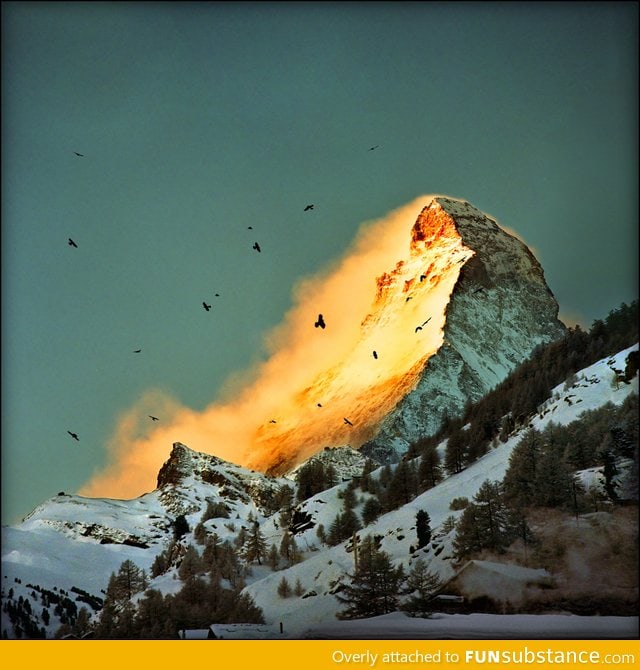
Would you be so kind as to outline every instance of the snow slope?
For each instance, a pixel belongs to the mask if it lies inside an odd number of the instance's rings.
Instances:
[[[278,514],[267,516],[260,502],[290,480],[270,478],[206,454],[198,454],[177,442],[159,477],[159,489],[132,500],[91,499],[60,494],[39,506],[19,525],[2,528],[2,593],[4,602],[11,587],[15,597],[32,598],[30,584],[49,589],[79,588],[100,597],[112,572],[116,572],[125,559],[148,571],[156,556],[172,537],[172,524],[178,514],[184,514],[192,530],[200,520],[208,501],[226,504],[230,518],[209,519],[205,524],[223,539],[232,539],[251,513],[257,520],[268,543],[280,544],[285,530],[278,525]],[[500,616],[498,629],[489,634],[492,617],[454,619],[443,615],[421,623],[398,614],[375,619],[366,635],[363,622],[337,622],[335,615],[342,607],[335,598],[335,588],[345,573],[354,571],[350,541],[332,548],[320,543],[316,532],[320,523],[327,529],[342,506],[341,496],[348,484],[343,483],[302,502],[297,510],[308,515],[309,527],[294,537],[304,560],[292,567],[274,572],[266,566],[253,566],[246,590],[263,610],[267,625],[282,624],[288,637],[383,637],[381,625],[389,636],[448,637],[458,634],[443,629],[464,622],[461,636],[500,637],[506,619]],[[452,534],[442,531],[446,518],[462,514],[450,510],[451,499],[462,496],[471,500],[485,480],[501,480],[507,470],[509,456],[523,434],[519,430],[463,471],[448,478],[397,510],[385,514],[359,534],[381,535],[381,548],[406,569],[419,557],[444,580],[454,576]],[[629,394],[638,392],[638,376],[628,384],[613,384],[617,370],[624,369],[625,358],[637,345],[580,371],[571,387],[560,383],[529,424],[541,430],[552,421],[567,425],[585,411],[609,402],[620,405]],[[556,631],[567,630],[566,637],[593,637],[593,618],[563,617],[560,629],[547,617],[539,617],[536,624],[522,618],[513,619],[514,637],[522,637],[526,629],[544,638]],[[431,543],[412,556],[409,549],[416,544],[415,515],[420,508],[428,511],[433,532]],[[622,617],[620,621],[608,621],[609,617],[598,617],[601,633],[624,637],[634,622]],[[300,579],[304,592],[301,597],[279,598],[276,587],[284,575],[292,586]],[[165,593],[174,592],[182,586],[172,570],[149,584]],[[51,638],[60,623],[53,616],[46,632]],[[359,494],[358,513],[369,494]],[[191,531],[183,542],[194,542]],[[597,471],[584,474],[596,478]],[[3,630],[8,627],[3,615]],[[35,602],[37,612],[43,608]]]

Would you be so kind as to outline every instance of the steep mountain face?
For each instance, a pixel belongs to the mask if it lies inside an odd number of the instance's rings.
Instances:
[[[412,230],[412,250],[426,256],[439,241],[443,230],[454,229],[469,252],[459,261],[462,266],[445,311],[442,346],[426,361],[415,386],[381,421],[377,435],[363,445],[361,451],[381,463],[396,462],[412,442],[436,432],[444,417],[459,415],[467,401],[475,402],[501,381],[539,345],[559,338],[566,328],[558,319],[558,304],[545,282],[542,268],[526,245],[500,228],[494,221],[468,203],[439,196],[421,212]]]

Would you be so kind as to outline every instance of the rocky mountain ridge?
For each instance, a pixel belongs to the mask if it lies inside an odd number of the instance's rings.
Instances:
[[[558,305],[545,281],[542,267],[525,244],[499,227],[495,221],[468,203],[439,196],[420,213],[412,231],[412,248],[416,255],[436,243],[442,229],[453,226],[470,252],[463,258],[462,266],[446,309],[442,346],[426,363],[415,386],[382,421],[375,437],[363,445],[362,452],[382,463],[396,462],[405,453],[410,443],[436,432],[445,415],[452,417],[459,415],[467,402],[475,402],[506,377],[508,373],[529,356],[534,347],[561,337],[566,328],[558,319]]]

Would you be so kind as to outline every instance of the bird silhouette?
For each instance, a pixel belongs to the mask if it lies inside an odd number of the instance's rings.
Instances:
[[[415,328],[415,332],[417,332],[420,330],[422,330],[423,326],[424,326],[430,321],[432,317],[430,317],[419,326]]]
[[[134,350],[133,353],[140,353],[141,351],[141,349],[137,349],[139,350]]]
[[[381,145],[376,145],[372,147],[368,150],[371,151],[372,151],[379,147]]]
[[[322,406],[322,404],[321,403],[317,403],[317,407],[321,408]]]
[[[247,229],[251,230],[254,228],[252,226],[248,226]]]
[[[206,311],[210,311],[211,307],[211,305],[207,305],[206,302],[203,301],[202,305]]]
[[[353,426],[353,424],[348,420],[350,419],[344,418],[344,423],[348,425]]]
[[[304,209],[305,212],[311,210],[313,210],[314,206],[313,204],[308,204]]]
[[[406,298],[405,302],[407,302],[413,298],[413,296],[410,296]]]
[[[326,325],[322,314],[318,314],[318,319],[314,324],[316,328],[321,327],[319,328],[325,329]]]
[[[255,242],[252,248],[258,251],[259,252],[261,252],[261,249],[258,243],[256,242]]]
[[[277,423],[276,420],[272,419],[271,418],[270,423],[276,424],[274,423]]]
[[[77,441],[79,441],[78,435],[77,434],[70,431],[67,431],[70,436]]]
[[[78,248],[78,246],[73,239],[69,238],[68,241],[68,245],[73,247]]]
[[[84,157],[84,155],[74,151],[73,153],[77,156],[80,157]]]
[[[220,294],[219,293],[215,293],[215,297],[220,297]]]
[[[426,280],[426,276],[425,274],[421,274],[423,275],[420,275],[419,281],[422,282],[425,278]]]
[[[154,421],[158,421],[159,419],[157,417],[150,415],[148,415],[151,420]]]
[[[374,349],[373,354],[374,359],[378,359],[378,355],[376,351]]]

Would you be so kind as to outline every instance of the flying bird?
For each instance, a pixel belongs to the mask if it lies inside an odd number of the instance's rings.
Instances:
[[[422,330],[423,326],[424,326],[430,321],[432,317],[430,317],[425,321],[420,325],[421,326],[416,327],[415,332],[417,332],[420,330]]]
[[[274,423],[277,423],[276,420],[272,419],[271,418],[270,423],[276,424]]]
[[[322,314],[318,314],[318,319],[314,324],[316,328],[321,327],[319,328],[325,329],[326,325]]]
[[[248,226],[247,229],[251,230],[254,228],[252,226]]]
[[[219,293],[215,293],[215,297],[220,297],[220,294]]]
[[[406,298],[405,302],[407,302],[413,298],[413,296],[410,296]]]
[[[420,275],[419,281],[422,282],[425,278],[426,280],[426,276],[425,274],[421,274],[423,275]]]
[[[353,426],[353,424],[346,418],[344,418],[344,423],[348,425]]]
[[[368,150],[372,151],[379,147],[381,145],[376,145],[372,147]]]
[[[133,353],[140,353],[141,351],[141,349],[137,349],[139,350],[134,350]]]
[[[317,403],[317,407],[321,408],[322,406],[322,404],[321,403]]]
[[[70,436],[77,441],[79,441],[78,435],[77,434],[70,431],[67,431]]]
[[[148,415],[151,420],[154,421],[158,421],[159,419],[157,417],[150,415]]]
[[[77,156],[80,157],[84,157],[84,155],[74,151],[73,153]]]
[[[376,351],[374,349],[373,354],[374,359],[378,359],[378,355]]]
[[[258,251],[259,252],[261,252],[261,249],[258,243],[256,242],[255,242],[252,248]]]
[[[311,210],[313,210],[314,206],[313,204],[308,204],[304,209],[305,212]]]
[[[211,305],[207,305],[206,302],[203,301],[202,305],[206,311],[210,311],[211,307]]]
[[[68,245],[73,247],[78,248],[78,246],[75,242],[75,241],[70,238],[68,240]]]

